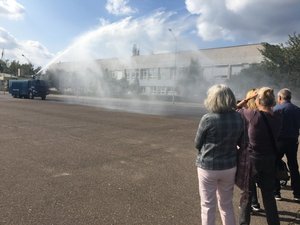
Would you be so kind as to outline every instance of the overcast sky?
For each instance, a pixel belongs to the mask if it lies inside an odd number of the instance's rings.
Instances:
[[[229,46],[262,42],[277,43],[284,43],[288,38],[288,34],[300,33],[300,0],[181,0],[0,0],[0,49],[4,60],[18,60],[22,63],[32,62],[35,66],[44,66],[53,61],[63,61],[130,56],[133,45],[136,44],[142,54],[147,54],[185,50]]]

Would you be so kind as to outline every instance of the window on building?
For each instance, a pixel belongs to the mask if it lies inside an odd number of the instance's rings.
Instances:
[[[156,86],[152,86],[151,89],[151,94],[156,94],[157,90],[156,91]]]
[[[147,69],[148,73],[148,80],[153,80],[154,78],[153,69]]]

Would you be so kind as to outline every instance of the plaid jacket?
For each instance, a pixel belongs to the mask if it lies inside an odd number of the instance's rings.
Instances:
[[[195,165],[203,169],[212,170],[221,170],[228,169],[232,168],[236,166],[237,158],[237,143],[241,140],[243,133],[243,121],[240,114],[234,111],[226,113],[210,113],[206,114],[201,118],[195,139],[196,150],[198,148],[198,153]]]

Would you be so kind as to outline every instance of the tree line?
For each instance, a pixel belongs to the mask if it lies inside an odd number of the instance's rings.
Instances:
[[[12,61],[0,59],[0,73],[5,73],[13,75],[18,76],[18,69],[20,72],[20,76],[23,76],[28,77],[37,73],[41,68],[41,67],[34,68],[34,66],[32,63],[22,64],[18,61],[14,60]]]

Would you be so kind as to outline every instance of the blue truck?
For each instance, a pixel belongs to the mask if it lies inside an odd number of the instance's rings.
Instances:
[[[32,79],[28,80],[9,80],[9,93],[15,98],[25,98],[34,99],[34,97],[41,97],[42,100],[45,100],[47,95],[49,94],[49,86],[47,82],[48,81],[37,79]]]

